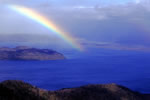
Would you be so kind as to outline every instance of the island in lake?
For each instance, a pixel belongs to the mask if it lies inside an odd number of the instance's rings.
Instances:
[[[15,48],[11,48],[5,47],[0,48],[0,60],[58,60],[65,59],[64,55],[60,53],[53,50],[47,49],[41,49],[33,48],[25,46],[19,46]]]

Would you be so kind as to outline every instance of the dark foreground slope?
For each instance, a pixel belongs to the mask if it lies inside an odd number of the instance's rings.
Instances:
[[[56,91],[49,91],[40,89],[29,84],[21,81],[5,81],[1,83],[0,84],[0,100],[150,100],[149,95],[140,94],[132,91],[126,88],[115,84],[97,85],[91,85],[83,86],[78,88],[74,88],[64,89]]]
[[[0,60],[52,60],[65,59],[65,58],[62,54],[52,50],[48,49],[42,49],[32,48],[24,46],[20,46],[15,48],[10,48],[4,47],[6,48],[0,48]]]

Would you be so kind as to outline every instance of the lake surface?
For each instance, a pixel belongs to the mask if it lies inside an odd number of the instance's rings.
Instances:
[[[137,56],[99,56],[91,58],[75,59],[66,60],[50,61],[0,61],[0,81],[7,80],[23,80],[39,87],[42,88],[50,90],[55,90],[63,88],[77,87],[82,85],[91,84],[115,83],[125,86],[133,90],[138,91],[144,93],[150,93],[150,56],[146,55],[141,55]]]

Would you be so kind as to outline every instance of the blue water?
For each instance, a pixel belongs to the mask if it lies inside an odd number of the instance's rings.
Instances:
[[[123,55],[125,56],[101,56],[90,58],[64,60],[52,61],[0,61],[0,81],[13,79],[11,80],[23,80],[39,87],[42,88],[50,90],[55,90],[63,88],[77,87],[82,85],[91,84],[115,83],[125,86],[133,90],[138,91],[144,93],[150,93],[150,56],[145,55],[133,56],[134,55],[127,56]]]

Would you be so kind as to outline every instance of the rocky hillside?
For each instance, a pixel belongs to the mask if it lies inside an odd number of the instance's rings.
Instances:
[[[115,84],[97,85],[89,85],[76,88],[72,88],[64,89],[56,91],[49,91],[40,89],[27,83],[25,83],[21,81],[5,81],[1,83],[0,84],[0,100],[150,100],[150,99],[149,95],[146,95],[142,94],[132,91],[127,88]]]
[[[65,58],[62,54],[52,50],[48,49],[40,49],[32,48],[24,46],[20,46],[15,48],[10,48],[4,47],[6,48],[0,48],[0,60],[52,60],[65,59]]]

